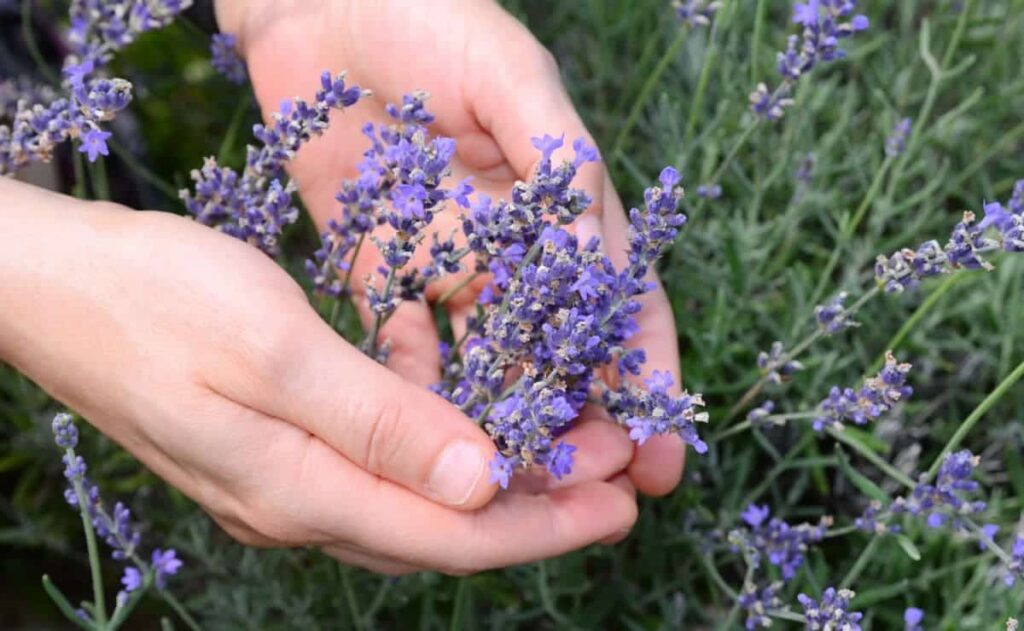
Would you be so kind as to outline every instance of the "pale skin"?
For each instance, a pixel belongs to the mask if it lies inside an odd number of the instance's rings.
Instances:
[[[578,447],[575,471],[560,482],[538,473],[518,476],[510,490],[497,495],[485,465],[495,451],[487,435],[454,408],[422,387],[438,375],[437,339],[429,307],[405,303],[382,333],[395,347],[388,367],[378,366],[336,335],[316,314],[298,285],[258,250],[180,217],[76,200],[0,178],[0,359],[16,367],[139,458],[145,465],[198,502],[228,533],[243,543],[261,546],[315,545],[344,562],[395,575],[423,569],[463,574],[559,555],[598,541],[613,542],[626,536],[636,517],[635,490],[654,495],[670,492],[682,474],[684,447],[676,437],[653,439],[639,449],[599,411],[590,409],[565,439]],[[291,171],[314,218],[321,226],[338,208],[332,197],[342,177],[351,176],[364,143],[358,129],[367,119],[383,120],[383,104],[414,88],[426,89],[434,95],[427,105],[439,117],[435,131],[457,139],[456,172],[493,197],[507,196],[513,180],[528,177],[537,156],[528,139],[546,132],[590,138],[562,87],[552,59],[522,26],[489,0],[283,2],[223,1],[216,4],[221,28],[238,36],[262,110],[269,114],[283,98],[312,96],[320,71],[348,69],[351,81],[374,91],[375,97],[333,118],[330,132],[301,151]],[[595,209],[581,221],[580,234],[601,237],[610,257],[622,264],[626,231],[624,210],[602,166],[590,165],[577,180],[595,198]],[[667,299],[659,288],[646,298],[637,342],[648,350],[650,367],[678,373],[675,332]],[[459,327],[482,284],[481,278],[445,304]],[[460,278],[433,287],[428,298],[435,299]],[[369,247],[356,272],[376,266]],[[454,210],[437,221],[442,232],[455,221]]]

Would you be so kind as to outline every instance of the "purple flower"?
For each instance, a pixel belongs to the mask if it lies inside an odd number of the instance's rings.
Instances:
[[[550,162],[553,154],[564,145],[564,134],[556,138],[544,133],[543,137],[537,137],[530,139],[534,148],[541,152],[541,162]]]
[[[496,483],[503,489],[507,489],[515,466],[518,462],[518,458],[511,457],[507,457],[500,453],[497,453],[490,463],[490,483]]]
[[[861,631],[860,621],[863,617],[863,613],[850,611],[850,602],[855,594],[851,590],[845,589],[837,590],[829,586],[824,592],[819,602],[802,593],[798,595],[798,600],[803,608],[806,621],[806,630],[811,631]]]
[[[57,446],[66,449],[72,449],[77,446],[78,438],[78,432],[76,427],[73,422],[73,418],[71,414],[63,412],[56,414],[52,422],[52,431],[54,435]]]
[[[885,143],[885,152],[888,157],[896,157],[902,154],[905,150],[907,141],[912,129],[912,120],[909,118],[903,118],[895,124]]]
[[[1007,567],[1007,571],[1004,577],[1004,583],[1008,586],[1014,586],[1019,579],[1024,579],[1024,536],[1016,535],[1011,551],[1011,561]]]
[[[922,609],[915,607],[907,607],[904,613],[904,622],[905,624],[904,631],[923,631],[922,623],[924,618],[924,613]]]
[[[789,358],[781,341],[775,341],[771,346],[769,351],[760,351],[757,357],[757,365],[762,375],[766,377],[769,382],[777,384],[787,380],[795,373],[804,369],[803,363]]]
[[[782,600],[777,596],[782,587],[781,583],[776,582],[762,587],[752,584],[745,585],[739,596],[738,603],[741,609],[746,613],[745,628],[749,631],[760,628],[771,628],[772,620],[768,615],[768,610],[782,608]]]
[[[143,581],[143,576],[139,569],[133,566],[126,566],[121,581],[124,591],[129,593],[141,588]]]
[[[869,27],[869,21],[864,15],[853,15],[856,8],[856,0],[810,0],[794,4],[793,22],[802,26],[802,34],[789,36],[786,50],[777,54],[777,69],[782,78],[781,82],[773,91],[761,82],[750,96],[751,107],[754,113],[770,121],[779,120],[784,114],[785,108],[792,104],[790,96],[797,81],[811,71],[818,63],[842,58],[846,54],[838,47],[841,40]]]
[[[759,427],[763,426],[770,422],[769,418],[775,409],[776,405],[774,401],[770,400],[766,400],[759,405],[751,409],[747,414],[745,420],[749,422],[754,426]]]
[[[755,528],[759,527],[767,520],[770,515],[770,508],[766,505],[758,506],[755,504],[750,504],[740,516],[750,527]]]
[[[884,366],[876,376],[865,380],[858,390],[833,386],[828,396],[819,404],[819,414],[813,421],[813,430],[820,432],[827,428],[842,429],[844,422],[852,422],[858,425],[863,425],[892,410],[896,405],[910,396],[914,390],[906,384],[906,376],[912,366],[908,363],[899,363],[891,352],[888,352]]]
[[[769,519],[770,511],[767,506],[759,506],[751,504],[741,516],[748,527],[734,530],[729,533],[729,540],[735,550],[742,550],[751,563],[758,564],[764,559],[781,570],[784,582],[791,580],[804,561],[806,551],[812,545],[821,541],[831,520],[824,517],[818,525],[806,523],[792,525],[778,518]]]
[[[165,586],[166,578],[177,573],[183,564],[181,560],[177,558],[175,549],[162,550],[158,548],[153,550],[151,557],[152,564],[155,574],[155,583],[161,589]]]
[[[962,517],[982,513],[986,508],[986,502],[973,499],[969,496],[978,491],[981,486],[971,478],[981,459],[965,450],[948,455],[943,462],[934,483],[919,482],[908,496],[898,497],[893,503],[891,509],[894,514],[904,514],[916,517],[923,517],[930,528],[939,528],[949,524],[955,530],[960,531],[966,529]]]
[[[859,325],[849,317],[850,315],[846,310],[844,304],[848,296],[847,292],[840,292],[828,303],[816,306],[814,310],[815,317],[820,328],[828,335],[834,334],[846,328],[857,326]]]
[[[97,128],[88,130],[83,137],[79,152],[87,154],[87,157],[90,162],[95,162],[100,155],[105,156],[109,156],[109,151],[106,141],[112,134]]]
[[[722,5],[721,0],[673,0],[673,6],[676,11],[677,17],[686,25],[692,27],[709,25],[714,15]]]
[[[211,38],[210,46],[212,67],[229,81],[240,85],[245,83],[248,79],[245,65],[236,51],[236,39],[234,35],[223,33],[216,33]]]
[[[578,448],[565,442],[561,442],[556,445],[547,458],[547,469],[555,478],[560,480],[571,472],[574,460],[573,454]]]

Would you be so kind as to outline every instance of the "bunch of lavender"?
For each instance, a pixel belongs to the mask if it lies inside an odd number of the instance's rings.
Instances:
[[[962,269],[993,269],[991,264],[983,256],[1001,250],[1015,253],[1024,251],[1024,180],[1018,180],[1015,185],[1011,198],[1005,203],[991,202],[984,205],[985,217],[979,222],[972,211],[965,211],[962,219],[954,228],[944,247],[934,240],[925,241],[915,249],[902,249],[889,256],[879,255],[875,265],[875,281],[888,293],[899,293],[918,285],[921,280]]]
[[[184,620],[194,628],[195,624],[174,597],[165,590],[167,578],[177,573],[183,565],[173,549],[153,549],[148,563],[140,554],[141,535],[133,523],[131,510],[120,501],[115,504],[111,512],[106,509],[97,486],[91,483],[86,476],[87,466],[83,458],[75,452],[78,441],[78,431],[69,413],[59,413],[52,420],[52,429],[56,445],[63,450],[64,476],[67,482],[64,496],[69,505],[77,509],[81,515],[92,573],[94,599],[75,609],[45,574],[42,580],[46,591],[69,620],[83,628],[98,631],[113,631],[121,626],[147,591],[153,587],[182,615]],[[116,593],[114,610],[107,614],[99,557],[96,541],[98,535],[110,548],[112,558],[125,564],[121,581],[122,589]]]
[[[629,428],[631,437],[641,443],[656,434],[676,433],[701,453],[707,448],[697,435],[695,424],[708,418],[696,410],[704,404],[699,395],[673,395],[671,376],[656,371],[645,383],[646,389],[631,384],[614,389],[598,381],[597,371],[609,365],[622,375],[639,373],[645,358],[644,351],[625,347],[637,326],[633,315],[641,308],[636,298],[651,287],[645,278],[651,265],[676,236],[686,219],[677,209],[682,194],[675,169],[664,169],[658,186],[646,190],[644,208],[630,210],[629,263],[623,270],[616,270],[595,239],[584,245],[560,226],[569,224],[589,207],[590,199],[584,192],[570,187],[578,167],[597,158],[597,152],[580,141],[574,142],[575,158],[555,167],[551,157],[564,141],[548,136],[534,141],[542,157],[533,181],[516,184],[510,202],[479,199],[462,224],[479,271],[489,270],[493,278],[479,299],[483,314],[472,323],[460,366],[448,373],[454,375],[439,391],[483,426],[500,450],[492,465],[492,478],[505,487],[514,469],[540,463],[558,478],[570,472],[574,447],[555,441],[573,422],[594,387],[602,393],[602,402],[617,422]],[[523,374],[507,385],[509,376],[520,369]]]
[[[131,101],[131,83],[121,79],[98,76],[100,71],[116,52],[129,44],[144,32],[165,26],[179,13],[191,4],[191,0],[123,0],[119,1],[77,0],[70,7],[71,27],[67,37],[72,51],[64,60],[60,97],[41,101],[17,100],[13,113],[5,112],[11,120],[10,125],[0,125],[0,175],[8,175],[33,162],[45,162],[51,160],[56,147],[69,139],[78,139],[80,151],[92,162],[110,153],[106,142],[112,134],[102,128],[101,124],[109,121]]]
[[[771,90],[765,83],[760,83],[750,97],[751,108],[758,116],[773,122],[783,117],[785,108],[793,103],[791,96],[796,83],[819,63],[842,58],[846,54],[839,47],[839,41],[867,28],[870,23],[865,15],[854,15],[856,8],[856,0],[809,0],[805,3],[798,2],[794,4],[793,22],[803,27],[802,36],[790,35],[786,52],[777,53],[777,70],[782,78],[778,86]]]
[[[188,212],[198,221],[257,247],[269,255],[276,255],[281,230],[298,219],[298,211],[293,202],[294,186],[289,182],[283,183],[285,164],[293,158],[300,146],[327,130],[331,110],[349,107],[368,95],[367,91],[346,84],[344,72],[334,77],[326,70],[321,77],[321,85],[312,104],[297,98],[283,103],[279,112],[274,114],[272,126],[254,125],[253,133],[262,146],[248,145],[245,169],[240,174],[231,168],[220,166],[214,157],[207,158],[202,168],[191,172],[195,191],[181,190],[180,196]]]
[[[776,517],[770,517],[770,510],[768,506],[751,504],[740,516],[747,526],[729,532],[728,540],[736,551],[742,551],[749,564],[756,568],[763,559],[767,559],[770,564],[779,568],[784,582],[790,581],[804,562],[805,554],[810,546],[821,541],[832,523],[831,518],[825,517],[817,524],[804,523],[796,525],[792,525]]]
[[[885,365],[876,376],[866,379],[858,390],[833,386],[828,396],[818,405],[819,414],[813,419],[813,428],[817,433],[829,429],[842,429],[844,422],[849,421],[861,426],[872,420],[876,420],[912,394],[913,390],[906,382],[906,377],[912,366],[908,363],[899,363],[890,351],[886,356]]]

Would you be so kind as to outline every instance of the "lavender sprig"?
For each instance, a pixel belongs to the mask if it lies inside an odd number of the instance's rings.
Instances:
[[[248,74],[244,63],[239,56],[236,47],[236,38],[233,34],[217,33],[211,37],[210,49],[211,55],[211,66],[226,79],[232,83],[242,86],[248,79]]]
[[[344,72],[335,76],[325,71],[321,77],[321,85],[312,104],[298,98],[284,102],[270,126],[254,125],[253,132],[260,145],[247,147],[246,166],[240,174],[231,168],[220,166],[214,157],[207,158],[202,168],[191,172],[195,190],[181,190],[180,196],[188,212],[198,221],[251,244],[273,257],[277,251],[279,238],[284,228],[298,219],[298,211],[293,202],[294,184],[283,182],[285,165],[293,159],[300,147],[314,137],[322,135],[328,129],[330,110],[347,108],[368,95],[367,91],[346,84]]]
[[[912,388],[906,384],[906,376],[911,368],[911,364],[898,362],[891,352],[887,354],[885,366],[875,377],[866,379],[859,389],[832,387],[829,394],[819,405],[819,414],[813,421],[813,430],[819,432],[829,429],[842,430],[844,422],[852,422],[858,425],[864,425],[869,421],[877,419],[913,393]]]
[[[862,613],[850,610],[850,602],[855,595],[852,590],[828,587],[818,601],[802,593],[798,595],[798,601],[804,609],[807,631],[861,631],[860,621],[863,617]]]
[[[98,488],[87,479],[87,462],[75,451],[79,435],[72,416],[67,413],[58,413],[52,420],[52,429],[55,444],[63,450],[64,476],[67,482],[64,496],[69,505],[77,509],[81,515],[86,538],[92,576],[94,600],[85,607],[73,611],[62,593],[44,576],[44,585],[59,607],[77,624],[103,631],[116,629],[128,616],[146,590],[153,584],[162,591],[165,587],[167,578],[177,573],[183,565],[173,549],[153,549],[150,562],[145,562],[139,555],[141,536],[133,523],[130,509],[119,501],[110,513],[106,510]],[[98,550],[96,546],[97,535],[112,549],[112,559],[127,563],[121,581],[123,589],[116,594],[114,611],[108,615],[106,610]],[[164,598],[173,599],[169,594],[164,593]]]
[[[845,52],[839,48],[839,41],[867,28],[869,24],[868,18],[862,15],[854,15],[856,4],[855,0],[809,0],[805,3],[795,2],[793,22],[803,27],[802,36],[790,35],[786,51],[779,53],[777,57],[777,70],[783,79],[773,90],[761,82],[750,96],[751,110],[760,117],[769,121],[782,119],[786,108],[793,104],[791,96],[795,84],[821,62],[839,59],[845,56]]]
[[[785,582],[791,580],[804,561],[806,553],[810,546],[821,541],[832,522],[831,518],[825,517],[817,524],[804,523],[796,525],[792,525],[776,517],[770,517],[771,512],[768,506],[752,504],[740,515],[746,527],[733,530],[729,534],[728,538],[735,550],[742,551],[752,565],[757,566],[764,558],[773,566],[778,567]]]

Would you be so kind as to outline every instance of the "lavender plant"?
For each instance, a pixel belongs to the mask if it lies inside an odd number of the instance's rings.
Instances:
[[[183,565],[174,549],[153,549],[147,562],[141,552],[141,535],[133,521],[131,510],[121,502],[116,502],[111,511],[106,508],[98,487],[88,480],[86,461],[76,451],[79,435],[71,415],[63,411],[53,418],[52,429],[55,444],[63,450],[64,476],[67,483],[64,496],[68,504],[80,513],[88,551],[93,593],[93,601],[84,601],[77,609],[45,574],[42,579],[44,588],[68,620],[81,628],[96,631],[113,631],[123,625],[146,593],[153,589],[175,609],[190,628],[199,629],[196,623],[166,587],[168,578],[178,573]],[[110,549],[112,559],[124,564],[120,590],[116,594],[112,612],[106,604],[97,539],[101,538]]]

